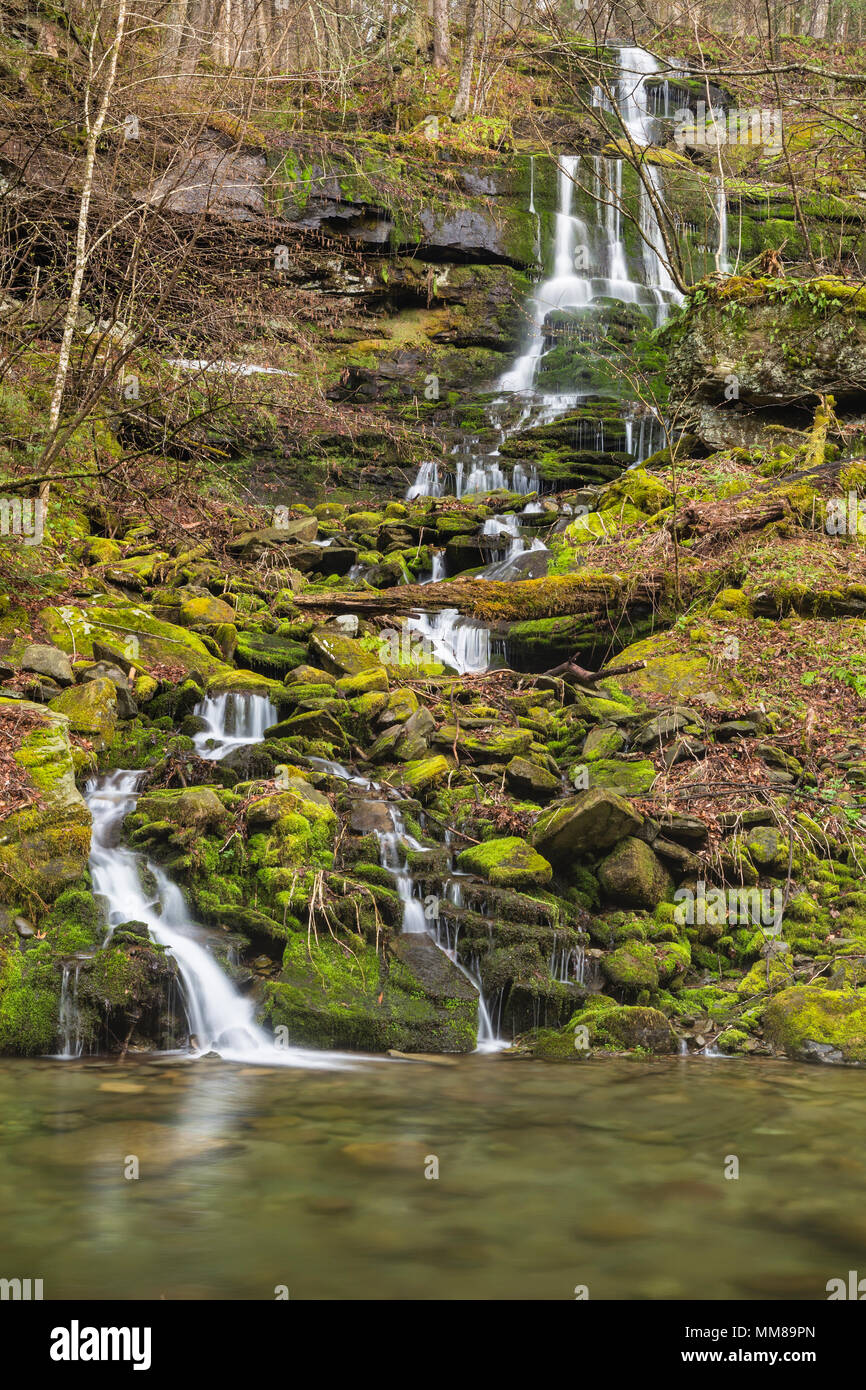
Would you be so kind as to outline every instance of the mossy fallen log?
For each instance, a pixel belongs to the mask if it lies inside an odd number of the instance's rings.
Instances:
[[[403,585],[380,593],[333,591],[297,595],[295,601],[299,607],[324,611],[351,611],[370,613],[407,613],[417,608],[429,610],[457,608],[464,614],[486,622],[516,622],[582,613],[589,615],[600,611],[615,614],[634,605],[655,603],[664,591],[664,575],[650,573],[638,579],[597,571],[583,571],[579,573],[534,580],[503,582],[474,579],[458,579],[423,585]]]

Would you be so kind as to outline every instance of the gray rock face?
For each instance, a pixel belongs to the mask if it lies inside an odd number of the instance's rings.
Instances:
[[[64,686],[74,684],[74,676],[68,657],[58,648],[45,644],[32,644],[25,649],[21,659],[21,669],[47,677]]]
[[[186,159],[170,169],[147,190],[138,192],[140,199],[151,204],[160,204],[169,213],[199,214],[203,212],[216,213],[235,221],[248,222],[265,215],[264,181],[266,174],[265,156],[246,150],[224,149],[217,139],[204,137]]]

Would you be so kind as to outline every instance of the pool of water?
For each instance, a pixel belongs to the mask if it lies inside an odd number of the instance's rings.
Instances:
[[[549,1064],[505,1056],[414,1062],[371,1060],[343,1073],[251,1068],[217,1061],[0,1062],[0,1277],[42,1278],[47,1298],[273,1299],[279,1285],[293,1298],[571,1299],[578,1284],[594,1299],[825,1299],[825,1282],[863,1264],[866,1218],[862,1198],[866,1176],[866,1071],[747,1060],[683,1059]]]

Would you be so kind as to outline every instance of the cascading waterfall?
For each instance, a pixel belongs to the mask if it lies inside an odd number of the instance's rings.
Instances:
[[[348,1059],[338,1054],[310,1052],[279,1046],[256,1023],[252,1001],[241,995],[207,948],[207,931],[190,918],[182,893],[157,864],[119,843],[121,824],[136,804],[142,773],[120,770],[92,780],[86,788],[86,798],[93,821],[90,873],[94,895],[105,899],[108,943],[118,925],[133,920],[144,923],[152,940],[167,948],[177,965],[190,1034],[195,1045],[192,1057],[215,1051],[225,1060],[272,1065],[327,1067],[346,1064]],[[74,1044],[75,1024],[67,1023],[64,1036]],[[79,1055],[69,1050],[64,1055]]]
[[[408,489],[406,493],[406,500],[412,500],[421,496],[443,496],[445,489],[441,479],[439,465],[434,461],[428,461],[421,464],[415,482]]]
[[[643,163],[637,219],[641,235],[639,278],[630,272],[623,233],[623,160],[599,155],[586,156],[586,179],[592,227],[574,212],[574,188],[580,186],[581,156],[561,155],[557,162],[557,203],[550,256],[551,274],[538,287],[529,306],[531,318],[528,338],[511,367],[499,379],[499,389],[508,396],[528,396],[533,403],[503,435],[514,433],[525,425],[530,415],[536,423],[549,423],[581,400],[578,392],[558,392],[536,399],[536,379],[548,346],[544,327],[551,312],[565,309],[590,309],[596,301],[610,298],[647,308],[660,326],[672,306],[683,299],[672,278],[658,212],[664,205],[663,177],[659,166]],[[644,49],[625,47],[618,50],[618,75],[611,85],[624,131],[641,148],[654,142],[657,108],[667,115],[672,95],[667,84],[653,94],[646,81],[660,70],[658,61]],[[457,496],[510,486],[495,451],[482,459],[460,460],[455,469]],[[434,465],[424,463],[406,497],[443,494],[446,489]],[[723,270],[727,263],[727,224],[723,188],[715,194],[719,236],[718,265]],[[530,214],[536,217],[534,161],[530,173]],[[600,88],[593,92],[593,105],[611,106]],[[523,482],[516,465],[510,484],[512,490],[520,490]],[[537,476],[525,490],[537,489]],[[478,440],[466,442],[477,450]]]
[[[643,146],[652,144],[655,130],[655,121],[649,110],[650,101],[646,81],[647,77],[659,71],[659,63],[646,49],[624,47],[619,49],[618,57],[620,72],[616,84],[617,107],[623,124],[634,143]]]
[[[63,963],[59,1012],[59,1024],[61,1044],[60,1058],[65,1060],[80,1057],[83,1052],[83,1041],[78,1003],[78,984],[81,965],[79,961]]]
[[[716,270],[721,273],[727,273],[729,269],[728,248],[728,229],[726,196],[724,180],[720,177],[715,180],[714,187],[714,209],[718,230],[718,241],[715,259]]]
[[[393,875],[398,894],[403,906],[402,933],[427,933],[428,928],[423,903],[414,896],[414,883],[406,863],[403,844],[418,851],[423,847],[407,833],[402,816],[397,807],[389,803],[387,808],[392,822],[392,831],[378,831],[381,865]]]
[[[461,616],[456,608],[448,608],[438,612],[417,614],[407,619],[407,627],[429,642],[434,660],[441,662],[460,674],[473,674],[489,669],[491,654],[491,634],[487,627],[470,619]]]
[[[424,847],[408,833],[398,804],[389,801],[387,808],[392,827],[390,831],[377,830],[381,865],[392,875],[403,908],[402,933],[428,935],[478,992],[477,1052],[497,1051],[508,1047],[509,1043],[501,1039],[493,1024],[478,971],[472,972],[457,957],[455,940],[452,947],[441,929],[438,915],[428,920],[424,902],[415,895],[414,879],[408,868],[404,847],[423,852]],[[376,784],[353,776],[343,765],[312,757],[310,762],[335,776],[379,790]],[[449,879],[445,891],[451,901],[462,906],[462,896],[454,896],[452,889],[455,879]]]
[[[263,739],[266,729],[277,722],[278,710],[266,696],[230,693],[208,697],[195,707],[194,713],[207,722],[207,728],[194,735],[193,743],[199,756],[211,761],[218,761],[235,748],[259,742]]]

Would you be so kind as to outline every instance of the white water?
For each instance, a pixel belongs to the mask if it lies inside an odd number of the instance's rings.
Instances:
[[[406,493],[406,500],[412,500],[421,496],[442,496],[445,490],[441,478],[438,464],[434,461],[428,461],[421,464],[414,484],[409,487]]]
[[[657,208],[664,208],[664,183],[660,166],[644,163],[637,214],[640,237],[639,264],[630,271],[624,237],[623,160],[597,155],[583,157],[571,154],[558,157],[557,198],[548,278],[541,282],[529,304],[530,323],[527,338],[512,366],[501,376],[498,385],[506,397],[527,396],[527,409],[503,435],[513,434],[528,423],[549,423],[581,401],[580,393],[559,391],[542,396],[535,390],[539,367],[548,349],[544,325],[552,312],[565,309],[591,311],[597,300],[610,298],[645,308],[660,326],[672,306],[683,301],[671,275]],[[611,85],[622,127],[634,145],[645,147],[653,143],[656,127],[655,108],[667,114],[671,99],[669,87],[653,95],[646,80],[661,70],[657,59],[641,48],[624,47],[618,50],[618,75]],[[478,458],[476,439],[458,447],[476,450],[469,461],[456,464],[456,496],[510,486],[496,452]],[[448,490],[434,465],[424,464],[407,496],[441,495]],[[722,188],[715,191],[715,215],[720,230],[716,264],[721,271],[727,268],[727,217]],[[575,186],[590,195],[586,205],[591,226],[573,210]],[[536,217],[534,160],[531,164],[529,214]],[[514,469],[510,489],[519,491],[523,483],[519,464]],[[593,96],[593,104],[611,106],[599,89]],[[525,490],[535,490],[539,484],[534,477]]]
[[[59,1017],[59,1023],[61,1039],[61,1050],[58,1055],[62,1059],[73,1059],[82,1055],[83,1049],[80,1015],[78,1009],[78,985],[80,970],[80,961],[63,963]]]
[[[208,697],[195,707],[194,713],[207,722],[207,728],[195,735],[193,740],[197,754],[207,760],[218,761],[234,748],[259,742],[263,739],[265,730],[278,721],[278,711],[271,701],[263,696],[231,693]]]
[[[654,136],[654,121],[649,111],[649,99],[645,78],[659,71],[659,65],[654,56],[642,49],[623,47],[619,51],[620,74],[616,83],[616,95],[618,111],[624,126],[634,143],[643,146],[651,144]]]
[[[501,1039],[494,1028],[478,973],[470,971],[459,959],[455,950],[449,947],[440,930],[438,914],[429,921],[423,900],[414,896],[414,881],[407,867],[404,846],[417,850],[424,849],[406,830],[402,815],[397,805],[389,803],[387,808],[394,828],[390,832],[376,831],[380,849],[380,863],[392,874],[403,908],[402,933],[428,935],[478,992],[477,1052],[499,1051],[509,1047],[509,1043]],[[432,903],[439,903],[435,896]]]
[[[396,890],[403,904],[402,933],[427,933],[428,928],[423,903],[413,896],[414,886],[412,877],[407,867],[403,845],[418,851],[423,847],[407,833],[402,816],[395,805],[389,803],[387,808],[392,822],[392,830],[388,832],[378,831],[381,864],[394,876]]]
[[[429,641],[434,659],[448,666],[459,674],[471,674],[485,671],[489,668],[491,653],[491,636],[488,628],[460,615],[458,610],[448,608],[435,613],[424,613],[410,617],[407,621],[407,627]]]
[[[109,941],[116,928],[126,921],[142,921],[152,939],[167,948],[176,962],[193,1046],[192,1057],[215,1051],[226,1060],[263,1064],[330,1068],[350,1061],[340,1054],[311,1052],[280,1046],[256,1023],[252,1001],[240,994],[208,949],[206,931],[191,919],[180,890],[157,865],[118,842],[123,819],[135,808],[141,772],[117,771],[90,781],[85,792],[93,823],[90,871],[94,894],[105,898]]]

